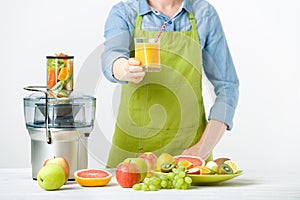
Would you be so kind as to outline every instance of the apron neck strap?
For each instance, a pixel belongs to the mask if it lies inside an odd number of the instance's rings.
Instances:
[[[191,24],[192,28],[192,30],[197,30],[196,22],[193,14],[192,13],[188,13],[189,20]]]
[[[136,21],[136,29],[141,30],[142,20],[142,16],[137,14]]]

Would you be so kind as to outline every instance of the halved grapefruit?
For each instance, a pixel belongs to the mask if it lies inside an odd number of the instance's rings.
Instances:
[[[181,161],[191,163],[191,166],[188,167],[190,168],[198,166],[205,166],[205,161],[200,157],[195,156],[183,155],[179,155],[174,157],[176,165],[177,167],[178,162]]]
[[[75,173],[74,171],[74,177],[77,183],[81,185],[82,186],[102,186],[107,185],[110,181],[112,177],[112,174],[109,172],[105,170],[101,169],[83,169],[79,170],[78,169]]]

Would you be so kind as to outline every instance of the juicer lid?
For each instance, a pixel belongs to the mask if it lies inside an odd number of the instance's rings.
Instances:
[[[33,92],[28,96],[24,98],[24,109],[25,119],[27,127],[36,128],[62,128],[66,129],[73,128],[77,128],[92,127],[94,122],[96,105],[96,98],[82,93],[77,91],[73,91],[69,97],[58,98],[49,96],[46,98],[47,93],[39,92]]]
[[[74,59],[74,56],[46,56],[47,59]]]
[[[92,96],[85,94],[79,91],[74,91],[76,90],[72,91],[68,97],[55,97],[50,95],[48,96],[48,100],[49,102],[53,101],[60,102],[71,100],[77,99],[78,100],[82,99],[82,100],[86,99],[87,100],[95,100],[96,98]],[[39,92],[34,92],[25,97],[24,96],[24,100],[28,100],[35,99],[33,100],[40,99],[38,100],[44,99],[46,98],[44,93]]]

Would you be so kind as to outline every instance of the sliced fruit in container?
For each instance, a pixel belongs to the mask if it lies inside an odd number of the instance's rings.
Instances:
[[[57,74],[56,70],[55,70],[48,68],[48,89],[50,89],[55,86],[55,85],[57,82]]]
[[[109,172],[105,170],[101,169],[83,169],[79,170],[78,169],[75,173],[74,171],[74,177],[77,183],[81,185],[82,186],[92,187],[99,186],[103,186],[107,185],[110,181],[112,177],[112,174]]]
[[[64,85],[64,82],[63,81],[59,81],[51,88],[50,89],[55,92],[60,92],[62,89]]]
[[[58,76],[58,80],[63,81],[65,81],[69,75],[69,69],[66,67],[62,67],[64,68],[61,68]]]
[[[66,90],[71,91],[73,90],[73,74],[69,74],[69,75],[65,81],[63,82],[65,82],[64,87]]]

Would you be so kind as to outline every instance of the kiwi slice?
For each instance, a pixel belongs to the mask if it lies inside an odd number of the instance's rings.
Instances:
[[[218,171],[218,173],[221,174],[233,174],[233,170],[232,169],[228,164],[223,163],[219,166]]]
[[[172,162],[167,162],[169,163],[165,163],[161,165],[161,171],[167,173],[172,171],[172,170],[175,166],[176,165]]]

